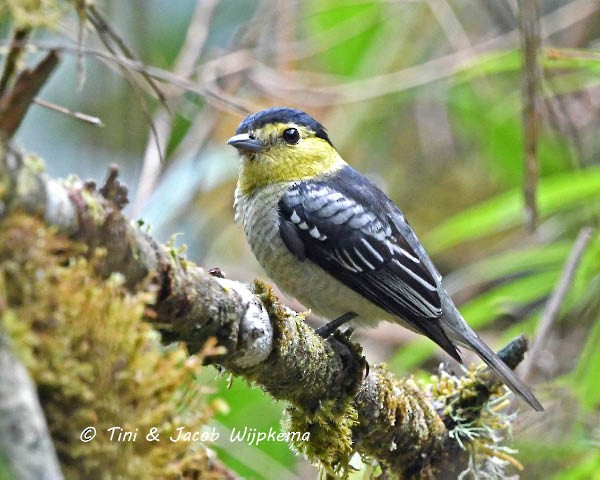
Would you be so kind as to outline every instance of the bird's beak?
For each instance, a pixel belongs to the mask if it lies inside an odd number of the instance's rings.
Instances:
[[[235,135],[228,140],[227,144],[232,146],[241,151],[253,152],[257,152],[262,149],[262,145],[260,141],[256,139],[251,137],[248,133],[243,133]]]

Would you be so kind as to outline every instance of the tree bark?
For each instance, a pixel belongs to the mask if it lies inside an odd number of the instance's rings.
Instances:
[[[19,479],[59,480],[63,478],[44,415],[39,403],[35,386],[31,381],[26,370],[17,358],[11,348],[7,338],[0,333],[0,462],[5,462],[10,474]],[[0,478],[3,470],[0,466]]]

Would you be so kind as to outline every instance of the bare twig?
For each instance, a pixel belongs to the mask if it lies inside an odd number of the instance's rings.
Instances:
[[[76,119],[92,125],[100,127],[105,127],[101,119],[97,117],[79,112],[76,112],[59,105],[49,102],[39,98],[34,98],[34,103],[45,108],[76,118]]]
[[[185,77],[190,76],[193,72],[199,59],[204,51],[204,47],[209,31],[210,23],[220,0],[207,0],[209,1],[199,2],[193,14],[184,42],[176,59],[173,71],[176,74]]]
[[[520,0],[520,27],[522,43],[523,61],[522,76],[523,122],[524,146],[524,192],[526,223],[529,230],[534,231],[537,225],[538,215],[536,200],[536,196],[538,176],[538,163],[537,152],[540,129],[542,104],[541,99],[542,75],[540,60],[541,39],[540,32],[540,11],[539,0]]]
[[[29,35],[30,31],[29,29],[18,29],[13,32],[11,40],[11,44],[9,52],[4,63],[4,67],[0,79],[0,97],[3,96],[10,81],[16,71],[18,60],[23,50],[25,42]]]
[[[228,112],[246,115],[254,110],[254,106],[248,103],[228,95],[220,96],[205,86],[173,74],[171,72],[114,54],[107,53],[101,50],[51,42],[35,41],[30,41],[28,45],[39,50],[52,50],[77,55],[82,54],[97,58],[109,65],[117,65],[135,72],[143,72],[155,79],[201,96],[208,102],[220,109]],[[223,58],[227,67],[220,75],[229,75],[246,70],[257,63],[246,48],[237,52],[233,52]],[[218,61],[213,61],[206,62],[206,69],[210,73],[209,78],[215,80],[219,77],[214,77],[215,67]],[[200,75],[204,74],[205,69],[203,64],[199,68]],[[0,40],[0,46],[5,43]]]
[[[565,263],[559,280],[543,311],[537,331],[527,360],[523,363],[522,370],[522,379],[527,380],[531,373],[537,357],[542,348],[549,333],[559,314],[561,306],[570,288],[577,268],[584,252],[592,236],[593,230],[591,227],[584,227],[580,231],[567,259]]]
[[[146,145],[141,173],[138,182],[131,213],[134,218],[138,216],[143,206],[147,201],[154,189],[160,174],[162,162],[165,157],[168,141],[172,128],[171,115],[167,109],[162,109],[154,114],[151,122],[154,127],[151,131],[150,138]]]
[[[548,123],[556,132],[564,132],[565,136],[570,139],[574,152],[571,152],[572,162],[580,168],[585,166],[585,162],[580,130],[576,124],[576,121],[572,112],[573,103],[576,103],[576,98],[571,97],[568,102],[566,96],[558,94],[544,99],[545,109],[548,115]]]
[[[454,50],[459,50],[471,47],[471,43],[465,30],[454,12],[452,7],[447,0],[427,0],[427,3],[447,37]]]
[[[86,32],[85,27],[87,15],[86,10],[85,0],[76,0],[74,6],[79,18],[77,29],[77,43],[81,49],[84,43],[85,33]],[[81,52],[77,57],[77,77],[78,89],[81,90],[85,82],[86,77],[85,60],[84,56]]]
[[[33,100],[39,91],[46,82],[58,64],[59,58],[55,51],[50,51],[38,65],[32,70],[24,70],[18,77],[13,88],[0,99],[0,140],[7,140],[11,138],[21,123]]]

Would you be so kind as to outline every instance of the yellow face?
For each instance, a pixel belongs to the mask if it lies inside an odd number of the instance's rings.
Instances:
[[[319,137],[308,127],[291,123],[272,123],[244,134],[235,135],[227,142],[238,149],[241,155],[241,164],[238,182],[238,186],[244,194],[250,194],[257,188],[279,182],[308,179],[342,168],[346,164],[330,143]]]

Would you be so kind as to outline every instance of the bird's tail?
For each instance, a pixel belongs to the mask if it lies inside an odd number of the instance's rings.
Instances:
[[[515,374],[498,356],[493,350],[483,342],[480,338],[466,323],[454,305],[450,303],[446,308],[446,312],[451,312],[455,314],[450,316],[446,315],[446,322],[444,322],[444,328],[450,339],[476,353],[501,379],[510,389],[512,392],[521,398],[535,410],[539,412],[543,412],[543,407],[526,384],[518,378]]]
[[[526,384],[518,378],[515,374],[498,356],[493,350],[489,347],[472,331],[473,338],[468,338],[463,341],[467,347],[473,351],[493,370],[510,389],[514,393],[521,398],[535,410],[539,412],[543,412],[543,407]]]

